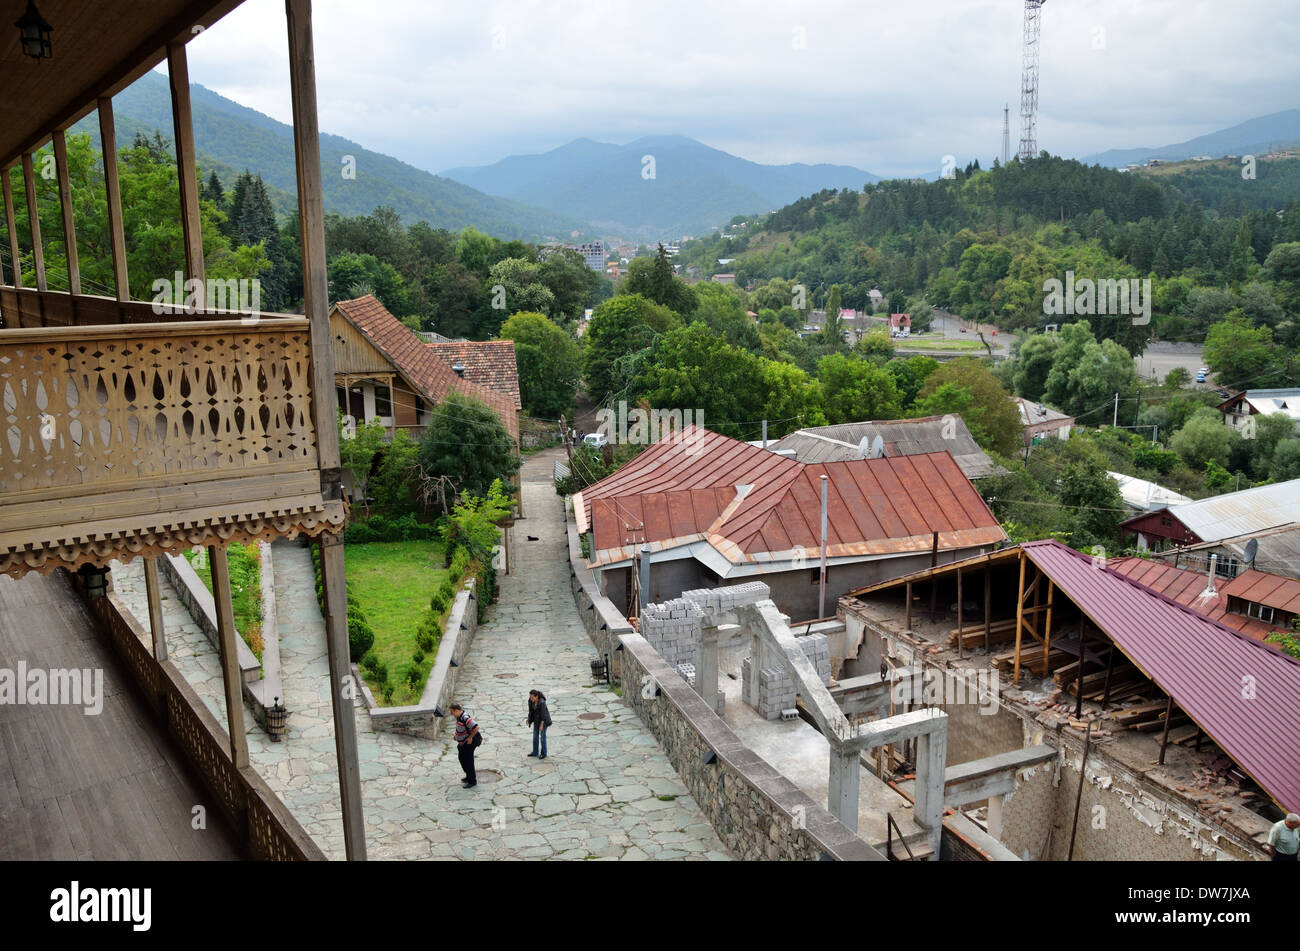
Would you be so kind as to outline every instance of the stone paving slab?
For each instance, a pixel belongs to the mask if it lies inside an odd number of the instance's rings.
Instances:
[[[570,595],[562,503],[549,480],[555,450],[532,455],[525,463],[522,484],[526,518],[515,525],[513,574],[502,577],[502,597],[480,629],[458,678],[458,697],[489,737],[475,758],[478,771],[496,770],[500,778],[465,791],[451,736],[435,741],[374,731],[362,706],[355,707],[369,858],[378,859],[728,860],[727,852],[652,736],[615,693],[591,683],[590,662],[595,656]],[[250,761],[331,859],[344,857],[323,622],[316,603],[308,549],[279,542],[274,557],[285,702],[290,712],[284,741],[273,744],[245,709]],[[170,656],[221,723],[226,723],[219,657],[169,587],[164,586],[164,615]],[[531,730],[523,726],[528,689],[536,687],[546,695],[553,719],[547,760],[530,759]],[[113,587],[139,619],[147,618],[142,566],[113,564]],[[588,713],[603,714],[598,720],[578,720]]]

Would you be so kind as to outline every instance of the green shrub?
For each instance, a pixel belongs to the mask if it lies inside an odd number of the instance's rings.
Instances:
[[[378,658],[374,654],[368,653],[361,659],[360,666],[365,670],[374,675],[379,664]]]
[[[423,679],[421,665],[416,663],[407,671],[406,681],[407,685],[414,691],[418,689]]]
[[[432,653],[436,644],[436,639],[430,632],[424,629],[417,630],[416,642],[419,649],[425,653]]]
[[[437,524],[420,522],[414,514],[409,513],[398,518],[391,519],[383,515],[377,514],[365,519],[358,520],[349,525],[345,533],[345,542],[354,544],[376,542],[413,541],[436,540],[440,537]]]
[[[450,605],[454,602],[456,595],[456,585],[452,582],[450,578],[445,578],[438,589],[437,594],[446,605]]]
[[[359,612],[354,613],[350,610],[348,616],[348,631],[350,654],[352,660],[357,661],[361,659],[374,643],[374,633],[363,614]]]
[[[412,659],[417,666],[422,664],[426,656],[424,651],[417,646],[417,648],[413,654]]]
[[[395,689],[394,685],[392,683],[385,681],[382,686],[381,693],[385,704],[391,704]]]
[[[472,560],[470,553],[463,547],[457,546],[453,554],[449,564],[450,578],[453,584],[458,584],[467,576]]]

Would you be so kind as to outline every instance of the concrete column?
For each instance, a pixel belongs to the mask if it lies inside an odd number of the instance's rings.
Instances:
[[[945,784],[946,738],[947,717],[937,718],[932,731],[917,737],[914,819],[929,832],[928,840],[936,857],[939,853],[942,828],[943,793]]]
[[[856,750],[842,751],[832,745],[829,752],[830,756],[828,792],[828,810],[846,826],[856,834],[858,826],[860,751]]]
[[[750,655],[750,679],[744,686],[744,692],[745,702],[755,709],[759,707],[759,676],[763,661],[761,642],[757,635],[751,634],[750,639],[751,644]]]
[[[987,808],[987,830],[990,836],[1000,840],[1002,835],[1003,815],[1003,795],[989,797]]]
[[[711,711],[717,712],[719,695],[718,687],[719,665],[719,633],[717,627],[706,627],[701,630],[700,641],[700,649],[697,663],[695,689]]]

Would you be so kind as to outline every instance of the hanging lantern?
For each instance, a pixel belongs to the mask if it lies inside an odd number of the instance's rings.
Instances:
[[[25,54],[37,60],[52,58],[52,47],[51,42],[52,26],[41,17],[33,1],[29,0],[25,13],[15,24],[20,32],[20,41]]]

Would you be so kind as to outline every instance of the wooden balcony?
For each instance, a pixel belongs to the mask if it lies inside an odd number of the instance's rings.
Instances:
[[[224,314],[222,319],[84,326],[30,327],[0,331],[0,570],[16,576],[28,572],[207,545],[337,529],[344,522],[344,503],[324,496],[311,398],[312,359],[309,321],[303,317]],[[63,298],[72,307],[69,295],[4,290],[7,303],[16,292],[25,304]],[[151,305],[108,303],[124,311]]]

